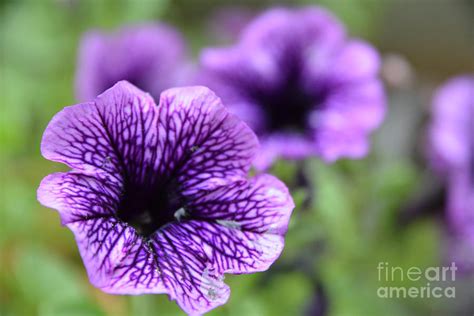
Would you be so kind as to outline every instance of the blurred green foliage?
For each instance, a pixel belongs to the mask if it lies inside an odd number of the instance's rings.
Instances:
[[[91,28],[115,28],[123,24],[155,19],[160,19],[173,23],[186,34],[194,51],[213,40],[207,37],[205,27],[214,9],[235,3],[214,1],[128,0],[113,1],[99,0],[66,0],[36,1],[0,1],[1,18],[0,103],[1,190],[0,203],[0,315],[181,315],[179,308],[164,295],[114,296],[102,293],[89,284],[72,235],[67,229],[61,227],[57,213],[40,206],[36,199],[36,189],[42,177],[54,171],[65,170],[64,166],[45,161],[39,151],[41,135],[51,117],[64,106],[75,103],[73,90],[76,52],[81,34]],[[213,311],[209,315],[296,315],[304,313],[314,301],[314,282],[321,282],[328,300],[330,315],[426,315],[439,310],[431,300],[384,300],[376,297],[376,290],[382,284],[377,279],[377,262],[388,261],[393,265],[426,267],[439,264],[441,231],[439,223],[432,219],[415,222],[407,227],[399,227],[396,220],[400,210],[420,183],[422,170],[410,160],[394,161],[378,153],[384,148],[377,148],[370,157],[362,161],[345,161],[329,166],[315,160],[304,163],[279,162],[272,171],[290,186],[297,205],[291,222],[283,255],[268,272],[252,275],[226,276],[232,291],[229,303]],[[382,20],[381,13],[389,1],[322,1],[320,2],[333,10],[348,26],[351,33],[368,38],[374,38]],[[269,7],[270,1],[243,1],[249,9]],[[298,172],[303,173],[310,186],[300,187],[295,179]],[[314,2],[301,0],[300,5]]]

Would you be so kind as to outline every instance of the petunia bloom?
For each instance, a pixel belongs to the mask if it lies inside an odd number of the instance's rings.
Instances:
[[[381,124],[385,111],[385,98],[382,85],[377,76],[380,65],[379,55],[369,44],[357,39],[348,39],[341,23],[326,10],[316,7],[298,9],[277,8],[269,10],[252,21],[242,32],[238,43],[231,47],[205,49],[201,56],[201,72],[198,78],[218,94],[229,109],[249,124],[259,136],[263,148],[255,163],[258,168],[267,168],[275,158],[298,159],[314,156],[319,156],[329,162],[342,157],[359,158],[367,154],[369,148],[368,139],[369,133]]]
[[[41,146],[42,155],[49,160],[65,163],[73,169],[69,172],[51,174],[42,181],[38,190],[38,199],[43,205],[58,210],[62,221],[74,234],[91,283],[106,292],[116,294],[167,293],[188,314],[200,314],[226,302],[231,292],[223,280],[223,273],[249,273],[266,270],[275,261],[282,251],[290,215],[294,207],[293,201],[285,185],[274,177],[266,174],[251,178],[246,177],[258,144],[257,138],[247,125],[226,110],[214,93],[204,87],[175,88],[164,91],[157,107],[151,97],[127,82],[120,82],[92,101],[67,107],[56,115],[45,130]]]
[[[460,252],[464,262],[474,267],[474,131],[474,76],[465,75],[451,79],[436,92],[433,102],[433,111],[432,120],[429,130],[430,157],[433,166],[445,180],[448,194],[447,210],[449,222],[457,240]]]
[[[91,100],[121,80],[127,80],[141,89],[150,93],[153,97],[158,98],[161,92],[182,82],[188,71],[185,44],[181,35],[170,26],[156,23],[124,27],[115,33],[107,33],[100,31],[90,31],[84,35],[79,48],[79,52],[76,77],[76,97],[81,101]]]

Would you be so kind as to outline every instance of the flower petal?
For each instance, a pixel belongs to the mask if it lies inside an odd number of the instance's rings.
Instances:
[[[98,218],[70,223],[66,225],[74,232],[79,249],[92,284],[106,292],[113,294],[124,294],[167,293],[168,289],[164,285],[158,263],[158,254],[154,252],[149,243],[139,236],[133,228],[112,217],[110,218]]]
[[[104,69],[103,61],[107,47],[106,36],[99,32],[88,32],[83,37],[81,41],[78,56],[78,66],[75,85],[76,85],[76,96],[79,101],[87,101],[93,99],[107,88],[108,82],[103,82],[108,80],[104,79]]]
[[[453,234],[449,251],[451,257],[462,270],[469,271],[474,271],[474,184],[468,172],[459,170],[450,175],[448,182],[448,194],[447,213],[450,227]]]
[[[461,169],[468,170],[471,159],[474,154],[471,143],[473,142],[474,110],[474,77],[469,75],[456,77],[451,79],[438,90],[433,100],[433,119],[429,130],[430,152],[432,163],[437,170],[442,173],[448,173],[457,169]]]
[[[167,170],[176,174],[182,190],[190,194],[193,189],[224,182],[234,178],[245,177],[248,171],[252,160],[258,148],[258,141],[255,135],[245,123],[227,111],[213,92],[204,87],[172,88],[162,93],[159,108],[159,135],[163,135],[160,139],[163,156],[162,160],[166,162]]]
[[[285,132],[281,133],[275,133],[263,136],[260,138],[261,146],[261,150],[255,159],[253,165],[259,170],[265,170],[269,168],[276,159],[287,159],[294,160],[303,159],[312,156],[316,151],[316,147],[312,139],[305,135],[301,135],[294,133]]]
[[[270,231],[266,233],[258,233],[250,231],[241,230],[232,223],[216,222],[215,223],[204,221],[191,220],[178,225],[174,224],[168,229],[179,242],[183,244],[184,249],[189,253],[193,254],[202,260],[209,262],[210,266],[214,267],[219,275],[226,273],[253,273],[267,270],[272,263],[280,256],[284,246],[284,239],[282,235]]]
[[[67,164],[70,167],[87,173],[96,174],[106,174],[115,177],[120,181],[119,176],[121,172],[119,165],[119,158],[113,148],[107,130],[104,125],[98,110],[94,103],[82,103],[65,108],[54,116],[44,132],[41,145],[41,151],[43,156],[47,159]]]
[[[194,250],[185,238],[189,238],[181,224],[172,224],[152,235],[151,245],[159,260],[159,268],[161,272],[161,278],[168,289],[170,298],[177,301],[178,305],[189,315],[200,315],[218,306],[223,304],[228,300],[230,293],[230,289],[223,281],[222,275],[217,273],[207,257],[203,256],[203,254]]]
[[[305,66],[303,69],[303,85],[310,91],[316,87],[320,86],[323,81],[328,86],[328,89],[335,88],[335,90],[339,89],[342,84],[350,85],[362,81],[371,80],[376,77],[380,67],[380,57],[377,52],[372,46],[361,40],[351,40],[331,51],[325,51],[320,48],[311,49],[307,59],[304,60]]]
[[[333,65],[334,67],[331,73],[332,81],[335,82],[343,82],[372,79],[373,77],[377,76],[380,66],[380,57],[375,49],[370,45],[360,40],[353,40],[346,43],[341,51],[336,56]]]
[[[318,114],[325,111],[338,113],[344,118],[345,124],[351,127],[358,128],[362,131],[371,131],[380,126],[384,118],[386,110],[386,102],[383,87],[380,81],[376,80],[368,80],[341,87],[330,95]],[[325,124],[322,120],[316,121]],[[328,125],[333,124],[329,120]],[[312,125],[317,128],[317,126]]]
[[[113,149],[117,158],[117,163],[120,167],[124,179],[129,183],[134,184],[147,185],[153,182],[160,175],[155,172],[162,167],[162,152],[158,135],[158,113],[156,104],[149,94],[145,93],[126,81],[121,81],[98,97],[95,102],[101,122],[109,138],[109,144]]]
[[[133,228],[116,219],[115,215],[121,194],[119,185],[114,182],[96,178],[79,173],[70,172],[52,174],[43,180],[38,190],[38,199],[45,206],[57,209],[61,216],[62,222],[70,228],[75,235],[78,246],[91,282],[95,286],[109,293],[119,294],[165,293],[167,291],[163,285],[158,267],[156,255],[142,238],[138,236]]]
[[[260,233],[269,233],[283,235],[286,233],[289,220],[294,204],[286,186],[279,179],[267,174],[263,174],[248,180],[241,180],[218,187],[213,190],[207,190],[204,195],[190,202],[189,206],[191,215],[194,218],[209,220],[215,220],[218,224],[227,225],[235,224],[235,228],[239,230]]]
[[[191,218],[198,218],[170,224],[152,236],[154,250],[159,258],[159,266],[164,283],[170,291],[169,295],[188,313],[203,313],[226,302],[230,293],[228,287],[223,282],[223,273],[249,273],[266,270],[279,256],[283,248],[283,236],[286,232],[290,214],[294,205],[285,185],[272,176],[262,175],[250,181],[242,180],[234,182],[207,192],[189,205]]]
[[[118,205],[121,192],[121,184],[106,178],[102,179],[74,172],[67,173],[54,173],[44,178],[41,183],[38,190],[38,199],[42,205],[58,210],[63,224],[100,217],[108,218],[114,215]]]
[[[157,118],[156,105],[150,96],[128,83],[121,81],[98,97],[94,103],[85,103],[65,108],[54,117],[48,126],[43,136],[42,145],[42,152],[44,157],[51,160],[65,163],[74,169],[93,174],[107,172],[108,176],[124,179],[133,183],[144,181],[150,170],[156,170],[156,166],[160,153],[157,149],[158,141],[156,134]]]
[[[466,239],[471,239],[474,246],[474,184],[468,173],[460,171],[451,176],[448,182],[448,214],[450,222],[456,232],[465,235]]]
[[[284,78],[284,74],[283,70],[274,58],[270,54],[270,52],[262,48],[249,48],[234,47],[230,48],[212,48],[204,49],[199,60],[206,70],[201,75],[199,79],[203,84],[210,85],[219,95],[227,100],[232,99],[232,97],[239,94],[243,97],[249,96],[260,91],[264,91],[270,87],[272,88],[279,85]],[[231,83],[232,87],[226,83]]]
[[[113,35],[98,31],[93,31],[86,33],[81,42],[77,68],[76,85],[77,97],[81,100],[91,100],[120,80],[128,80],[158,98],[161,91],[172,86],[177,83],[180,72],[185,59],[185,46],[184,41],[179,33],[167,25],[154,23],[141,25],[130,26],[123,28]]]
[[[366,155],[369,147],[368,140],[368,134],[382,123],[386,110],[385,97],[381,83],[377,80],[373,80],[345,86],[341,86],[339,90],[330,95],[321,109],[315,110],[310,114],[309,122],[314,134],[316,152],[320,155],[327,161],[333,161],[342,157],[360,158]]]
[[[330,13],[324,9],[316,7],[307,7],[302,9],[292,10],[278,8],[269,10],[257,18],[247,26],[242,35],[242,42],[250,46],[261,46],[266,47],[277,55],[291,53],[287,49],[301,50],[298,52],[302,54],[309,44],[318,43],[322,46],[336,46],[341,43],[345,36],[345,30],[341,23]]]
[[[204,87],[175,88],[163,92],[160,102],[160,107],[156,107],[150,96],[127,82],[119,82],[96,99],[94,103],[86,103],[66,108],[54,117],[44,134],[42,145],[43,155],[48,159],[65,163],[77,170],[92,174],[103,174],[107,177],[115,177],[117,182],[123,181],[133,186],[146,187],[156,183],[160,179],[171,179],[178,182],[180,190],[189,194],[197,187],[213,186],[237,178],[246,176],[258,147],[258,141],[255,135],[246,124],[226,110],[214,93]]]

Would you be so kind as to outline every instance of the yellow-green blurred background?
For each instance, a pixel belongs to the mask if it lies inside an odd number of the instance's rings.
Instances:
[[[252,275],[226,276],[232,291],[229,303],[214,310],[210,315],[317,315],[322,311],[329,315],[474,315],[474,279],[471,275],[460,276],[456,282],[456,299],[384,299],[377,297],[376,289],[384,284],[377,280],[377,263],[384,262],[405,267],[417,266],[421,268],[442,265],[449,238],[440,209],[403,222],[407,206],[429,191],[434,179],[423,158],[423,133],[433,88],[452,75],[474,71],[474,0],[332,0],[278,2],[287,6],[321,4],[333,11],[346,25],[350,34],[371,41],[381,52],[385,61],[383,71],[389,97],[389,115],[383,127],[375,133],[372,154],[362,161],[342,161],[328,167],[315,159],[304,164],[305,176],[311,184],[310,188],[299,188],[295,179],[297,163],[280,162],[272,171],[289,185],[297,203],[283,255],[268,272]],[[36,0],[24,1],[2,0],[0,4],[0,119],[1,180],[0,195],[0,315],[182,315],[182,311],[164,295],[118,296],[104,294],[90,285],[71,233],[60,225],[58,213],[40,206],[36,199],[36,188],[44,175],[66,168],[41,158],[39,147],[41,135],[51,117],[63,107],[75,103],[73,88],[77,49],[81,34],[91,28],[115,29],[121,25],[160,19],[183,31],[195,58],[202,47],[222,43],[222,36],[236,36],[217,32],[216,21],[219,12],[237,9],[250,16],[279,3],[270,1],[190,0]],[[390,285],[413,286],[410,282],[399,281]]]

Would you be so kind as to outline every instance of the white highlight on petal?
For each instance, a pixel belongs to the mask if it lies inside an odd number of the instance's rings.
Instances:
[[[231,220],[221,220],[220,219],[216,220],[217,223],[228,228],[235,229],[241,230],[241,224],[239,222]]]
[[[211,265],[207,265],[202,274],[201,277],[200,291],[210,300],[213,301],[219,300],[221,297],[225,286],[223,282],[225,277],[222,275],[218,274],[216,270]]]
[[[125,114],[129,115],[133,112],[132,111],[131,105],[127,105],[123,107],[123,110]]]
[[[174,216],[179,222],[181,219],[181,218],[186,216],[187,215],[186,211],[182,206],[181,208],[177,210],[174,214]]]

